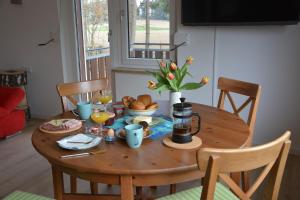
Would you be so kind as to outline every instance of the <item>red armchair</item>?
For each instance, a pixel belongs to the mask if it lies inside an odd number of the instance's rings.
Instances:
[[[5,137],[13,134],[23,129],[25,125],[25,115],[24,111],[16,109],[16,106],[21,102],[25,95],[25,92],[21,89],[19,88],[3,87],[0,86],[0,138],[5,138]]]

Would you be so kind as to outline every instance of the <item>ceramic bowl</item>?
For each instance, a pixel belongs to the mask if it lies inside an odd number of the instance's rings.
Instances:
[[[136,116],[150,116],[154,114],[158,109],[159,108],[145,110],[141,110],[129,109],[127,107],[126,111],[129,115]]]

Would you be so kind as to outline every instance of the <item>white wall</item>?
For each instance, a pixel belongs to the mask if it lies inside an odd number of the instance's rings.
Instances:
[[[157,93],[148,89],[147,86],[147,81],[152,79],[152,77],[146,74],[145,75],[139,74],[116,73],[115,77],[116,81],[116,101],[120,100],[124,96],[132,96],[136,98],[138,95],[145,94],[149,94],[152,96],[153,100],[158,100],[156,99],[163,100],[168,100],[169,98],[168,93],[163,93],[160,95]]]
[[[199,90],[199,92],[190,94],[189,98],[208,104],[211,104],[210,98],[214,99],[213,105],[216,105],[219,93],[216,88],[217,84],[217,78],[221,76],[231,77],[232,78],[261,84],[262,88],[262,95],[258,111],[256,129],[253,143],[258,144],[269,141],[280,135],[283,131],[288,129],[292,130],[292,145],[293,151],[300,153],[300,123],[298,122],[300,118],[300,110],[298,106],[300,99],[300,86],[299,82],[300,66],[300,24],[289,26],[258,26],[244,27],[240,26],[232,27],[195,27],[185,27],[181,25],[180,18],[180,9],[177,9],[178,17],[177,23],[178,27],[178,32],[190,33],[190,46],[182,47],[178,50],[178,59],[179,63],[183,63],[186,56],[191,54],[195,59],[195,64],[192,66],[202,66],[198,69],[191,68],[193,74],[209,75],[213,79],[210,86]]]
[[[9,0],[2,0],[0,3],[0,69],[11,69],[23,67],[30,68],[32,72],[28,74],[28,98],[31,108],[32,115],[39,117],[47,117],[55,115],[61,112],[61,107],[59,98],[56,89],[56,84],[64,81],[64,76],[63,72],[68,73],[68,70],[64,69],[62,61],[60,41],[60,28],[58,6],[60,1],[52,0],[25,0],[22,5],[12,5]],[[67,66],[74,66],[70,61],[70,57],[67,45],[62,45],[65,57],[64,61]],[[50,34],[55,38],[55,42],[45,46],[39,47],[37,43],[43,43],[50,39]],[[76,75],[66,76],[67,79],[71,79]],[[72,38],[71,33],[67,39]],[[63,6],[62,9],[68,9]],[[72,3],[72,1],[67,2]],[[66,15],[61,17],[66,17]]]
[[[235,28],[218,28],[216,36],[216,77],[225,76],[261,84],[262,88],[262,95],[257,117],[256,131],[254,139],[255,144],[268,141],[281,134],[284,130],[291,129],[293,133],[292,137],[293,141],[293,148],[300,150],[300,134],[299,136],[300,126],[299,122],[300,116],[300,110],[298,106],[300,101],[300,86],[299,82],[300,66],[300,23],[296,26],[253,27]]]

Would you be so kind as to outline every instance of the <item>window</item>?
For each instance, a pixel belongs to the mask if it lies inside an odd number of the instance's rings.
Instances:
[[[109,29],[109,21],[108,0],[76,0],[76,5],[77,27],[80,64],[79,68],[81,81],[92,80],[105,77],[109,79],[109,85],[110,83],[110,75],[111,61],[110,54]]]
[[[171,38],[173,32],[171,26],[174,17],[171,14],[172,7],[170,4],[170,0],[126,0],[128,1],[123,1],[121,18],[122,24],[122,58],[123,64],[132,64],[157,65],[157,59],[170,59]]]

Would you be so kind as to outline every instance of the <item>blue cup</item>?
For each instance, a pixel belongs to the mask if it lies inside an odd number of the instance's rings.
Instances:
[[[141,146],[143,138],[143,126],[136,124],[133,124],[125,126],[126,136],[126,140],[129,147],[134,148],[139,148]]]
[[[92,111],[92,104],[88,102],[79,102],[77,105],[77,107],[79,114],[80,119],[85,120],[89,119],[91,115]]]

